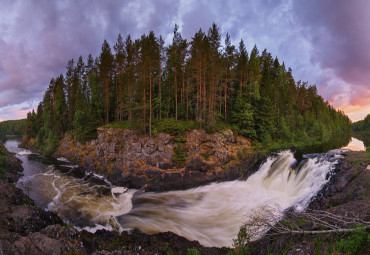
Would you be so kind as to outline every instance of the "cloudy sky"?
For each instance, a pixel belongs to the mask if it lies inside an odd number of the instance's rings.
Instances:
[[[28,111],[37,107],[51,78],[65,72],[66,63],[70,58],[86,57],[90,53],[97,57],[104,39],[114,45],[119,32],[125,37],[129,34],[136,39],[151,30],[165,37],[167,43],[171,41],[174,24],[178,24],[183,37],[190,39],[200,27],[206,32],[214,21],[220,28],[224,39],[227,32],[231,35],[232,43],[236,46],[242,37],[250,51],[255,43],[261,52],[265,47],[288,67],[292,67],[295,79],[306,81],[317,86],[320,94],[335,107],[344,111],[353,120],[358,120],[370,113],[370,1],[364,0],[195,0],[116,0],[112,1],[86,0],[63,0],[59,1],[41,0],[0,0],[0,120],[25,118]]]

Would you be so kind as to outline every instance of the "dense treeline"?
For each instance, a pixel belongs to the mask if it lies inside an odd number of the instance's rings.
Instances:
[[[370,114],[369,114],[363,119],[365,120],[358,121],[353,123],[352,126],[353,131],[365,131],[370,132]]]
[[[368,114],[363,120],[355,122],[352,124],[353,136],[359,139],[364,142],[365,148],[366,146],[369,154],[370,152],[370,114]]]
[[[22,119],[20,120],[12,120],[4,121],[0,122],[0,141],[3,142],[5,141],[6,137],[6,135],[13,135],[22,136],[26,134],[26,129],[27,121],[26,119]]]
[[[74,132],[78,140],[83,141],[94,137],[96,128],[101,125],[116,121],[124,121],[128,126],[150,135],[156,131],[152,124],[156,121],[171,118],[175,120],[194,120],[202,128],[213,132],[221,122],[232,125],[235,130],[245,136],[267,143],[274,140],[298,140],[311,139],[322,140],[331,133],[350,130],[350,122],[347,116],[331,107],[317,92],[316,87],[300,81],[294,82],[292,71],[266,50],[260,53],[256,46],[248,53],[243,41],[236,47],[232,44],[228,34],[222,44],[219,28],[214,23],[206,33],[200,29],[189,41],[183,38],[177,25],[174,29],[172,42],[167,46],[161,36],[156,36],[153,31],[134,41],[129,35],[125,40],[120,34],[112,48],[105,39],[100,55],[95,58],[90,54],[85,62],[82,57],[68,61],[65,74],[51,79],[49,87],[37,109],[28,114],[27,135],[36,138],[36,146],[46,146],[46,151],[52,150],[65,132]]]

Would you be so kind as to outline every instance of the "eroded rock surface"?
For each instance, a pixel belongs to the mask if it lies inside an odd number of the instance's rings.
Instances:
[[[257,163],[252,156],[250,141],[240,136],[235,136],[231,130],[226,130],[213,134],[208,134],[203,130],[191,130],[180,136],[172,136],[163,132],[151,137],[136,134],[135,130],[104,128],[99,128],[97,139],[88,142],[84,145],[77,143],[72,136],[67,134],[60,142],[56,154],[77,162],[91,171],[103,174],[114,184],[138,189],[145,185],[147,191],[162,191],[176,189],[183,189],[201,185],[216,181],[236,179],[250,174],[253,163]],[[178,160],[179,156],[185,158],[185,162]]]

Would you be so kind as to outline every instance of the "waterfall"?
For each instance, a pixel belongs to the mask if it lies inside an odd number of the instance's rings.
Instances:
[[[137,228],[148,234],[170,231],[185,237],[190,240],[197,240],[204,246],[230,247],[237,236],[239,230],[249,213],[265,206],[277,206],[284,210],[291,207],[299,211],[304,210],[328,180],[328,174],[333,170],[336,163],[336,158],[323,154],[302,161],[298,166],[292,151],[282,151],[276,155],[269,157],[265,163],[261,165],[259,170],[245,181],[235,181],[219,183],[215,183],[205,186],[182,191],[173,191],[160,193],[146,192],[136,192],[132,198],[132,209],[126,214],[117,217],[117,221],[125,228]]]
[[[182,191],[174,191],[158,193],[130,190],[124,187],[115,187],[104,178],[92,173],[87,173],[71,162],[63,158],[51,159],[27,150],[18,149],[15,142],[9,141],[5,144],[23,161],[24,175],[16,185],[26,191],[39,207],[58,212],[59,216],[65,221],[73,225],[78,229],[85,229],[92,232],[104,228],[109,230],[113,228],[130,229],[137,228],[148,234],[170,231],[191,240],[198,240],[203,246],[231,247],[243,222],[247,221],[251,214],[265,207],[278,207],[282,210],[290,208],[299,211],[305,210],[311,201],[328,181],[340,155],[340,151],[331,151],[327,153],[306,155],[303,161],[297,162],[292,151],[282,151],[270,157],[260,166],[259,170],[244,181],[221,182]]]

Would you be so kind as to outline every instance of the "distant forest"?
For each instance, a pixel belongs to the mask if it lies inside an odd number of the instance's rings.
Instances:
[[[21,136],[26,134],[27,120],[25,119],[21,119],[23,120],[11,120],[0,122],[0,142],[4,142],[6,139],[6,135],[14,135]]]
[[[361,132],[365,131],[370,133],[370,114],[369,114],[363,119],[365,120],[358,121],[353,123],[352,125],[353,131],[357,131]]]
[[[175,25],[172,42],[167,46],[161,36],[156,36],[153,31],[134,40],[129,35],[124,40],[120,33],[113,47],[105,40],[102,46],[100,55],[94,58],[90,53],[86,61],[80,56],[77,60],[71,59],[66,66],[66,73],[51,79],[50,84],[36,111],[29,112],[27,116],[27,137],[36,139],[36,147],[45,147],[45,151],[52,151],[65,132],[74,133],[78,141],[85,141],[95,137],[97,127],[114,122],[119,122],[144,134],[152,134],[158,132],[153,123],[169,120],[178,123],[190,121],[210,132],[217,130],[220,125],[229,126],[238,133],[246,137],[260,141],[266,144],[272,141],[326,140],[332,133],[349,132],[351,128],[351,122],[343,112],[336,110],[318,94],[316,87],[301,81],[295,81],[292,75],[292,70],[275,58],[265,49],[260,53],[256,46],[248,52],[242,39],[237,47],[232,44],[228,33],[222,44],[219,26],[213,24],[206,33],[200,30],[188,41],[182,37],[177,25]]]

